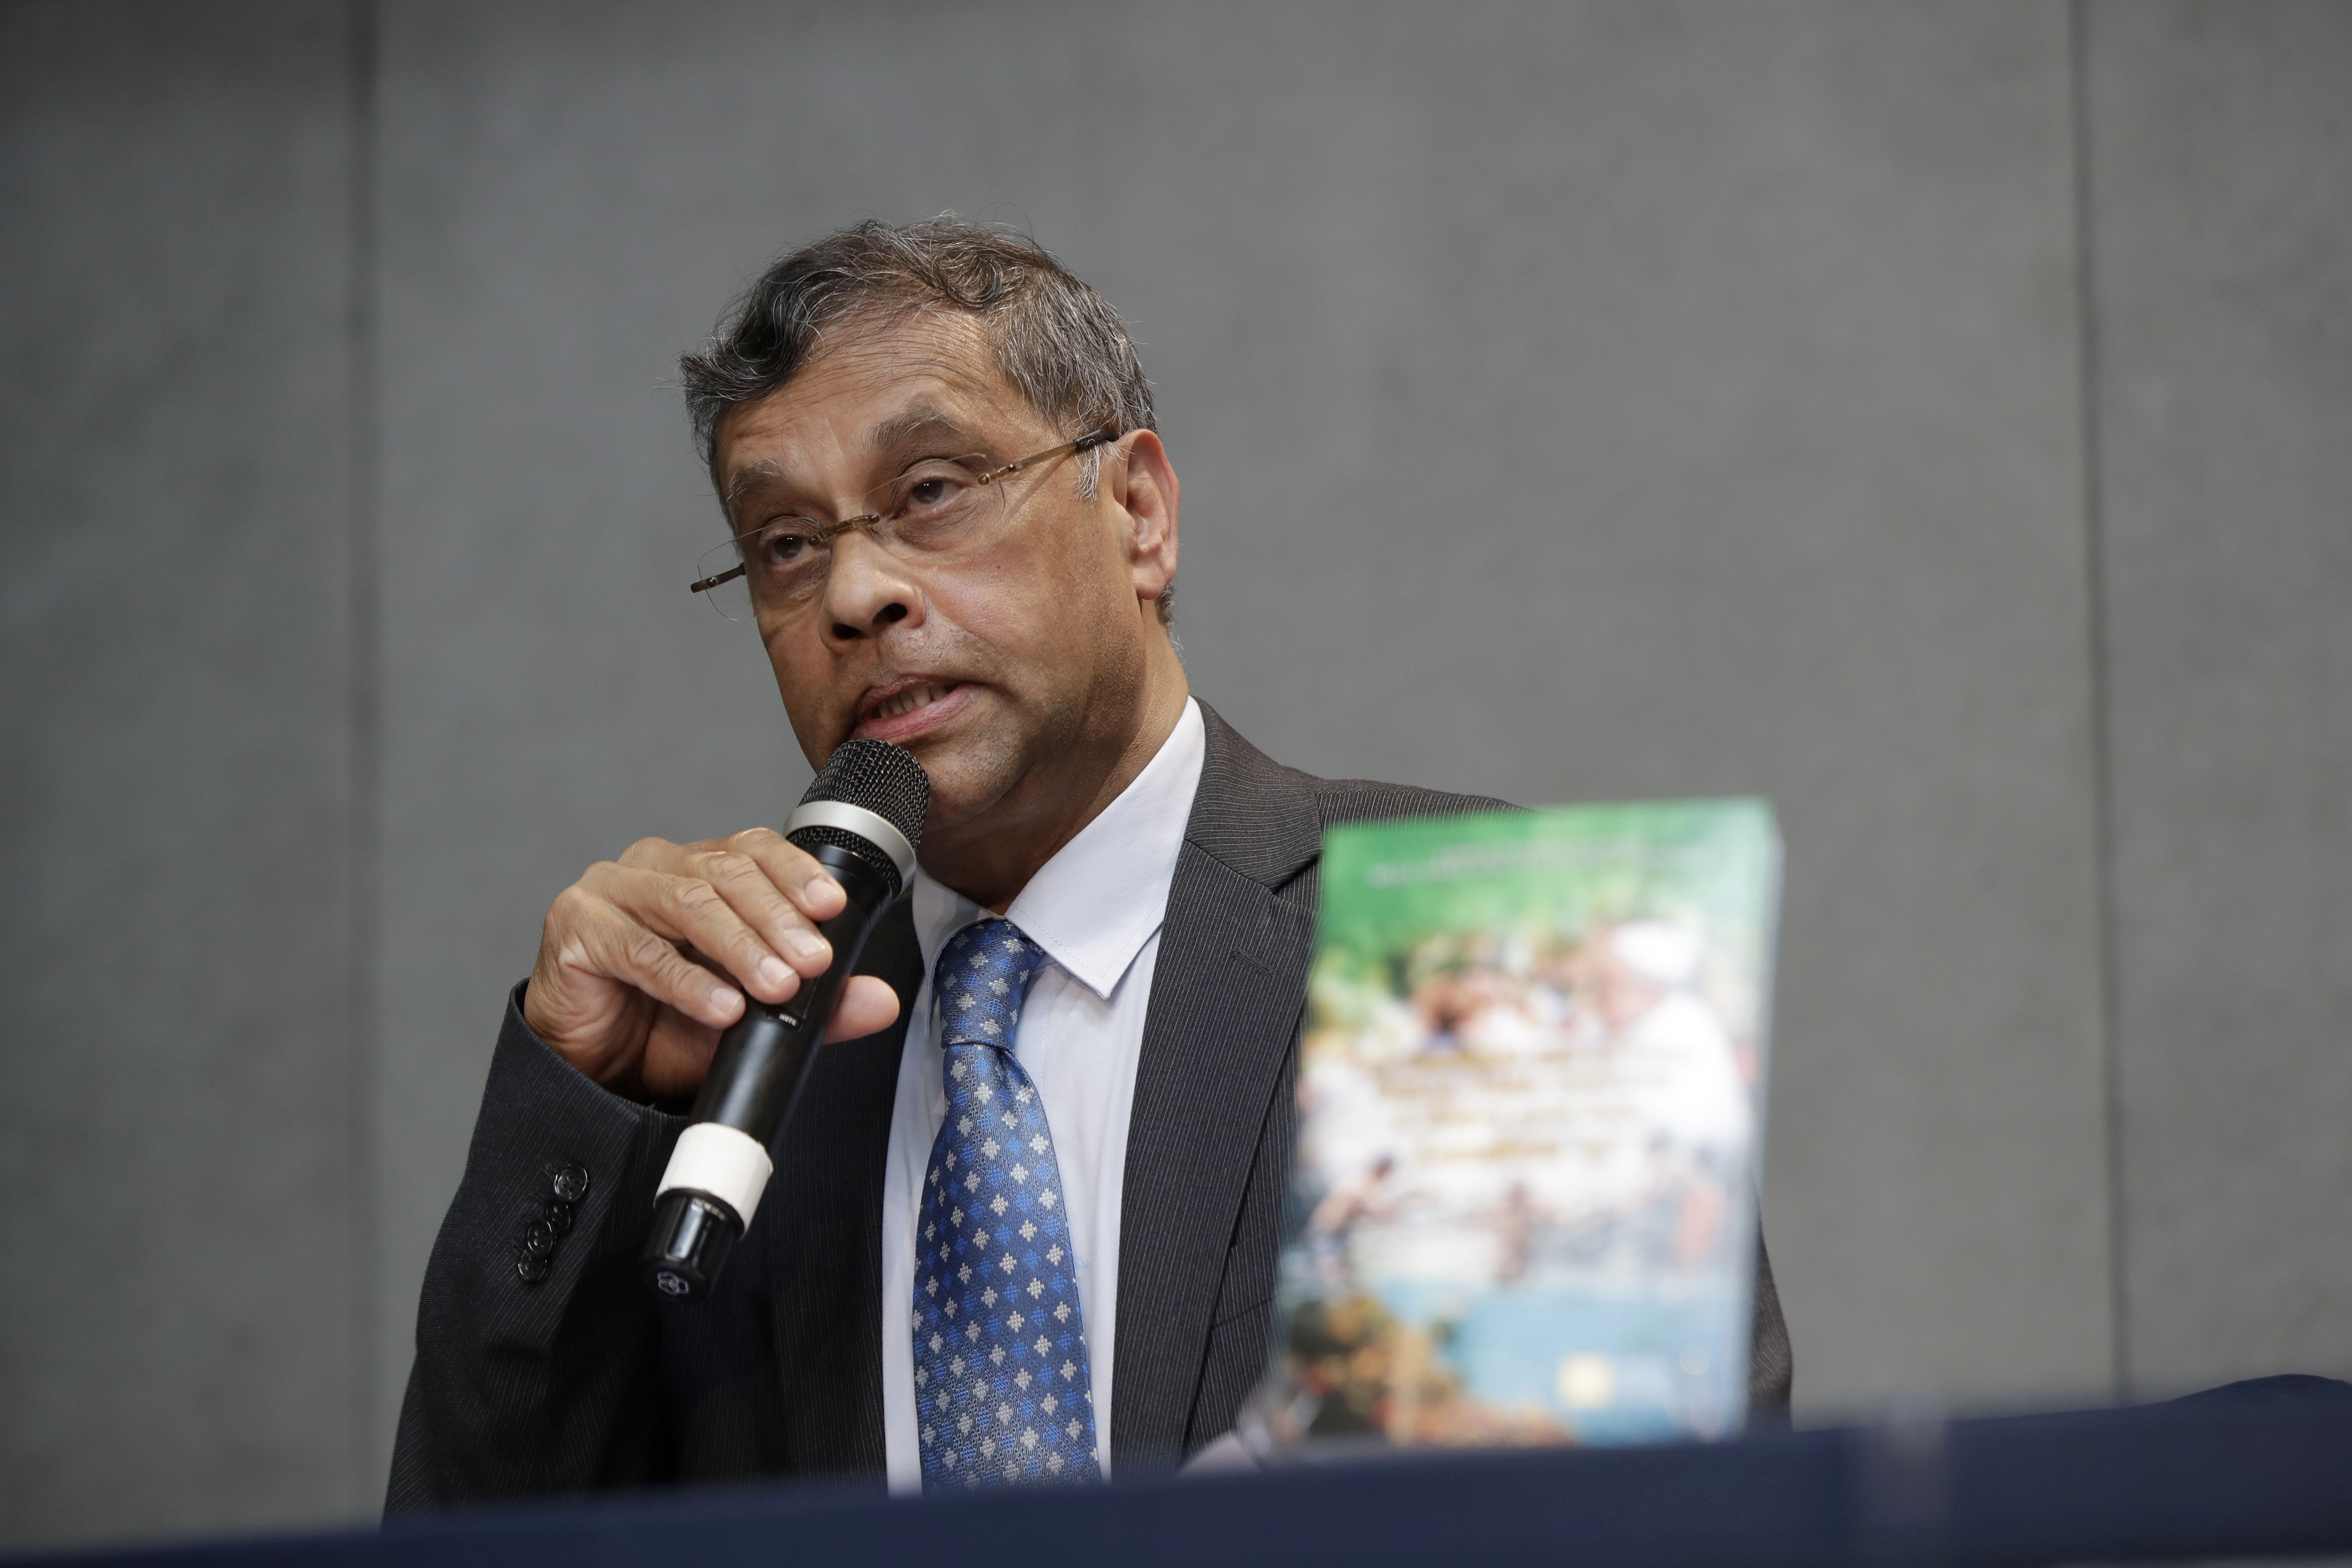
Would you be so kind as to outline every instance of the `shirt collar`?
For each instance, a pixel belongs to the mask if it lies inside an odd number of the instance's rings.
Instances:
[[[1106,1001],[1148,940],[1160,929],[1206,753],[1204,726],[1197,702],[1189,698],[1177,724],[1146,767],[1118,795],[1037,871],[1006,911],[1006,917],[1066,971]],[[928,975],[947,939],[987,912],[918,868],[912,885],[913,918]]]

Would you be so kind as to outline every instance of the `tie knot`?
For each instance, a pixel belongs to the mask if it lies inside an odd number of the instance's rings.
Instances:
[[[961,930],[942,947],[934,972],[934,990],[940,1016],[940,1042],[943,1047],[960,1045],[988,1045],[1012,1049],[1025,993],[1045,954],[1008,920],[990,917]]]

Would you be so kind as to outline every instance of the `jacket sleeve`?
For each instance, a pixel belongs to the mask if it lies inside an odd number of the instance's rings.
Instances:
[[[520,1496],[573,1492],[667,1479],[672,1468],[662,1395],[656,1308],[635,1264],[651,1221],[653,1189],[685,1121],[613,1095],[572,1068],[534,1035],[520,1016],[521,986],[510,995],[462,1180],[432,1250],[420,1300],[415,1362],[400,1416],[386,1502],[388,1515]]]

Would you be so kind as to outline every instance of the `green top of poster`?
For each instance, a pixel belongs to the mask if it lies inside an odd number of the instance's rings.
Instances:
[[[1323,859],[1319,935],[1322,947],[1381,947],[1400,938],[1434,930],[1500,930],[1525,925],[1575,929],[1619,918],[1678,911],[1717,931],[1752,929],[1756,910],[1769,908],[1780,858],[1770,806],[1758,798],[1716,800],[1579,805],[1335,826],[1327,833]]]

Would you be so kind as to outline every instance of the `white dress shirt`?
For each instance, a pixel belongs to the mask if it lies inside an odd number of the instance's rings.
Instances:
[[[1021,1015],[1014,1051],[1044,1101],[1066,1198],[1088,1354],[1097,1457],[1104,1477],[1110,1476],[1112,1386],[1124,1164],[1136,1078],[1165,908],[1204,757],[1204,726],[1197,704],[1189,700],[1175,729],[1137,778],[1034,875],[1004,915],[1045,952]],[[892,1491],[919,1492],[922,1479],[913,1383],[912,1319],[915,1237],[925,1172],[947,1106],[929,978],[940,950],[956,931],[990,913],[917,870],[909,896],[925,973],[907,1029],[891,1123],[881,1221],[882,1294],[881,1344],[887,1471]]]

